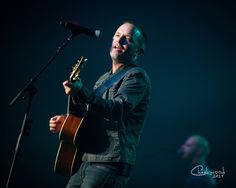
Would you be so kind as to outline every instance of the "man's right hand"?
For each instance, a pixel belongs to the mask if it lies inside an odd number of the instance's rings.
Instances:
[[[65,119],[65,115],[58,115],[54,116],[50,119],[49,124],[49,128],[51,132],[56,133],[60,131],[61,129],[61,127]]]

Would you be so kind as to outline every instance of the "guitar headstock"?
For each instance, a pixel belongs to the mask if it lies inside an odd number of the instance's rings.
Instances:
[[[84,58],[86,57],[81,57],[81,59],[79,60],[77,60],[77,62],[73,67],[72,71],[70,75],[70,82],[72,82],[78,79],[80,72],[80,71],[84,64],[88,59]]]

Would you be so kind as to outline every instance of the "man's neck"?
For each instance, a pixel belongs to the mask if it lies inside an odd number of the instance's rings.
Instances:
[[[112,74],[113,74],[121,67],[125,65],[122,63],[116,62],[112,62]]]

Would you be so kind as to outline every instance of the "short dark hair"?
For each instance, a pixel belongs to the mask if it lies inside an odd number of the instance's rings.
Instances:
[[[197,135],[190,136],[193,137],[196,141],[197,145],[200,150],[201,148],[202,153],[200,154],[204,157],[207,157],[210,151],[208,140],[204,137],[200,135],[195,134]]]
[[[142,54],[144,51],[145,50],[148,39],[147,35],[143,28],[140,26],[135,24],[134,22],[130,21],[125,21],[122,23],[128,23],[133,25],[140,33],[142,37],[139,39],[140,47],[141,45],[140,49],[140,53],[138,54]]]

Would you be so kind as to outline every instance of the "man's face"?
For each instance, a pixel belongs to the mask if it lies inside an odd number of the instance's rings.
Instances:
[[[134,61],[138,54],[137,52],[138,52],[137,36],[139,31],[136,29],[135,29],[133,25],[129,23],[125,23],[119,27],[115,33],[113,37],[112,45],[110,51],[110,55],[112,59],[112,60],[117,61],[121,63],[129,63]]]
[[[181,147],[182,158],[187,159],[192,159],[196,154],[198,149],[197,144],[197,143],[196,139],[195,139],[191,137],[186,140],[186,141]]]

